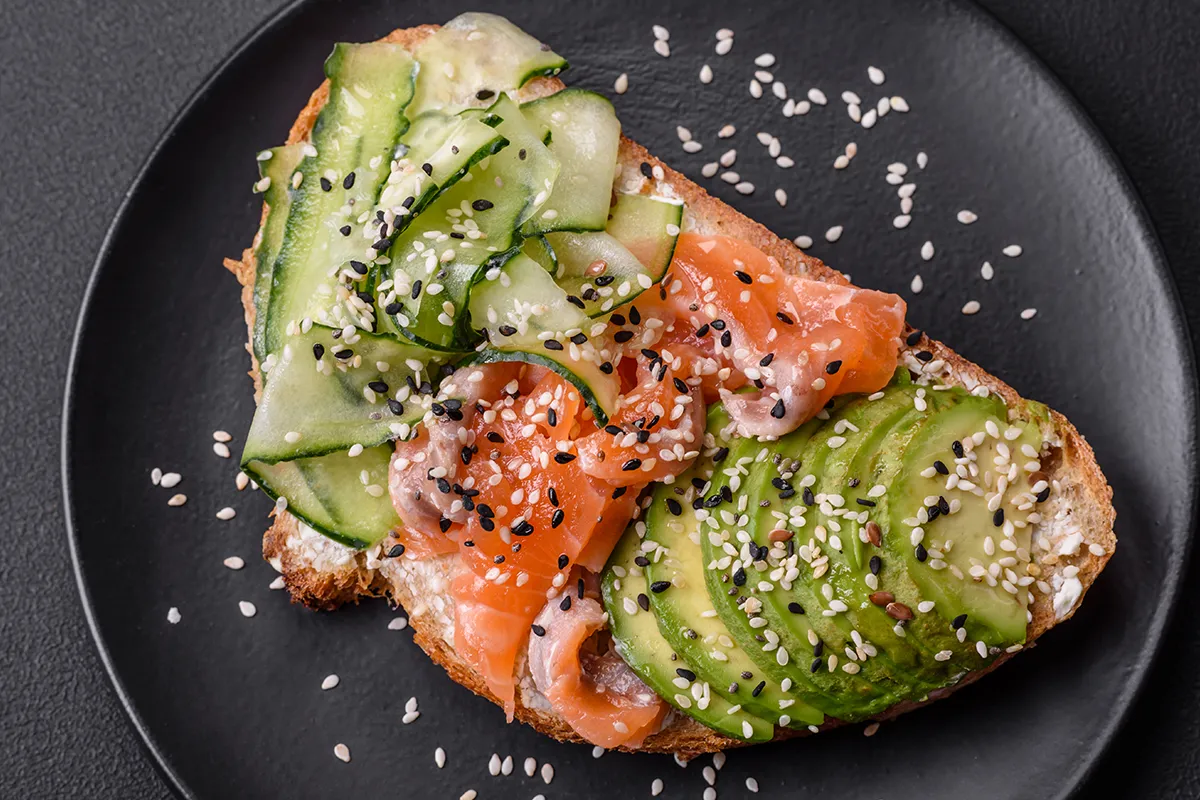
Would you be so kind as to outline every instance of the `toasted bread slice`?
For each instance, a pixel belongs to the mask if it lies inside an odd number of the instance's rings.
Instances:
[[[364,597],[387,596],[407,609],[417,643],[460,684],[496,702],[481,678],[454,652],[453,601],[448,592],[454,555],[419,561],[377,558],[376,554],[351,550],[299,525],[286,511],[277,513],[263,540],[263,555],[282,575],[293,600],[314,609],[329,610]],[[1053,411],[1042,435],[1055,446],[1052,458],[1042,468],[1057,487],[1043,508],[1043,521],[1033,530],[1034,558],[1052,592],[1035,594],[1026,648],[1052,627],[1070,617],[1115,550],[1113,495],[1085,439],[1064,416]],[[719,200],[624,137],[619,152],[618,190],[674,196],[686,202],[684,230],[732,236],[749,242],[776,259],[789,271],[819,280],[846,283],[844,276]],[[1025,403],[1012,388],[935,340],[923,339],[917,347],[905,350],[900,357],[911,370],[972,390],[981,385],[1000,395],[1020,415]],[[682,758],[743,745],[673,712],[661,731],[647,738],[638,751],[678,753]],[[525,664],[518,662],[517,718],[557,740],[583,741],[537,691]],[[252,333],[255,313],[252,300],[257,239],[239,260],[227,259],[224,264],[241,282],[245,320]],[[288,133],[288,144],[307,140],[328,94],[328,81],[313,93]],[[1011,657],[1010,653],[920,703],[902,703],[879,717],[887,719],[943,696],[974,681]],[[424,25],[392,32],[384,39],[412,49],[438,27]],[[537,78],[521,89],[518,100],[524,101],[551,94],[564,87],[557,78]],[[260,389],[259,369],[249,344],[256,397]],[[931,351],[933,359],[923,363],[914,356],[917,349]],[[777,739],[804,733],[780,728]],[[643,176],[643,163],[651,165],[652,179]]]

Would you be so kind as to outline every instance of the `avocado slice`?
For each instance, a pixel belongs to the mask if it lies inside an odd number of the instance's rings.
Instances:
[[[937,393],[939,402],[954,396],[958,401],[932,415],[918,426],[903,449],[897,474],[886,482],[888,528],[884,550],[909,573],[927,609],[929,601],[940,618],[950,622],[957,636],[976,646],[977,658],[987,659],[1004,649],[1024,642],[1028,620],[1029,585],[1035,577],[1029,570],[1031,525],[1039,521],[1037,503],[1048,494],[1040,464],[1041,438],[1035,423],[1008,420],[1008,410],[998,396],[978,397],[956,389]]]
[[[643,541],[639,533],[642,523],[638,522],[630,526],[614,550],[603,574],[601,588],[603,602],[608,613],[610,629],[617,652],[648,686],[680,712],[724,735],[747,742],[764,742],[773,739],[775,727],[731,702],[700,679],[690,663],[674,651],[662,634],[650,606],[651,586],[641,565]]]

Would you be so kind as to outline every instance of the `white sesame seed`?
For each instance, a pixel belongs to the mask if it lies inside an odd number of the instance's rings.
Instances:
[[[762,53],[753,60],[756,66],[764,68],[768,68],[772,66],[776,63],[776,59],[774,55],[770,53]]]
[[[702,176],[706,178],[712,178],[717,174],[719,167],[718,162],[709,162],[702,166],[701,171]]]
[[[722,56],[726,55],[731,51],[733,44],[733,40],[731,36],[730,38],[720,39],[717,42],[715,49],[716,54]]]
[[[964,304],[961,310],[963,315],[975,315],[980,309],[980,303],[975,300],[971,300]]]
[[[688,128],[681,126],[676,126],[676,132],[677,136],[681,142],[687,142],[692,140],[692,133]]]
[[[592,754],[593,759],[599,759],[604,755],[606,751],[604,747],[598,745],[593,747]]]
[[[513,758],[509,755],[504,758],[501,767],[501,775],[507,776],[512,774],[513,768]]]
[[[749,84],[749,93],[753,98],[758,99],[762,97],[763,89],[761,83],[756,79],[752,79]]]
[[[490,758],[488,765],[488,771],[493,777],[499,775],[501,768],[501,760],[497,753],[493,753]]]
[[[552,781],[554,777],[554,769],[552,765],[548,763],[544,763],[541,768],[540,773],[545,784],[549,785]]]
[[[713,78],[713,72],[710,66],[706,63],[701,68],[699,74],[699,79],[702,84],[708,84],[712,82]]]
[[[334,674],[330,674],[324,678],[321,684],[321,689],[325,691],[331,690],[339,685],[340,679],[338,675]]]
[[[693,154],[700,151],[702,148],[702,143],[692,140],[694,141],[687,141],[682,144],[682,149],[689,154]]]
[[[894,218],[893,223],[894,228],[899,229],[905,229],[911,222],[911,216],[907,214],[903,214]]]
[[[670,37],[669,31],[665,27],[656,24],[652,26],[652,31],[656,40],[667,41]]]
[[[245,564],[244,560],[237,556],[230,556],[223,560],[224,566],[231,570],[240,570],[244,568]]]
[[[160,468],[154,467],[151,472],[151,480],[153,485],[159,486],[163,477],[163,473]]]
[[[739,194],[748,195],[754,192],[755,188],[754,183],[743,181],[735,184],[735,189]]]
[[[759,790],[759,785],[756,779],[752,777],[747,777],[745,781],[745,785],[747,790],[752,793],[757,793]]]
[[[740,175],[735,171],[724,171],[720,176],[721,180],[731,185],[740,182]]]
[[[894,96],[889,99],[889,103],[892,109],[898,112],[905,113],[910,110],[909,105],[903,97]]]
[[[886,182],[890,185],[901,185],[904,181],[903,177],[894,173],[888,173],[885,178]]]
[[[217,430],[213,432],[212,436],[215,441],[227,443],[232,440],[232,436],[227,432],[223,430]]]
[[[416,721],[420,716],[420,711],[410,711],[412,712],[407,712],[402,716],[401,720],[403,724],[410,724]]]
[[[968,225],[974,223],[978,218],[974,212],[965,209],[959,211],[957,215],[957,219],[961,224]]]
[[[651,790],[651,796],[656,797],[661,794],[664,789],[664,784],[662,780],[657,778],[652,781]]]
[[[862,119],[862,115],[860,106],[856,104],[852,104],[847,107],[847,114],[852,121],[856,123],[860,123]]]
[[[710,766],[705,766],[702,770],[702,776],[706,783],[707,783],[711,786],[715,784],[716,780],[716,771]]]
[[[167,502],[168,506],[176,507],[184,505],[187,501],[187,496],[181,493],[177,493],[170,498]]]
[[[533,777],[537,772],[537,763],[535,758],[527,757],[524,762],[524,771],[528,777]]]
[[[718,138],[724,139],[732,137],[736,132],[736,127],[731,124],[726,124],[717,133]]]
[[[180,474],[175,472],[170,472],[161,475],[159,485],[165,488],[173,488],[180,483],[181,479],[182,479]]]
[[[912,280],[910,286],[912,293],[918,294],[924,289],[924,284],[921,275],[917,274]]]
[[[438,747],[435,751],[434,758],[436,766],[440,769],[444,768],[446,761],[446,753],[442,747]]]
[[[813,243],[812,237],[805,235],[801,235],[793,238],[793,243],[801,249],[807,249],[811,247]]]
[[[885,81],[885,75],[882,70],[874,66],[869,66],[867,71],[869,79],[873,85],[882,85]]]
[[[787,203],[787,192],[781,188],[776,188],[774,195],[777,202],[781,207],[786,207]]]
[[[756,70],[753,76],[762,83],[765,84],[771,83],[774,79],[773,73],[765,70]]]
[[[477,791],[473,789],[469,789],[460,795],[459,800],[476,800],[478,796]]]
[[[252,603],[248,601],[239,601],[239,609],[242,615],[247,618],[253,617],[257,612],[256,606]]]
[[[918,167],[922,170],[926,168],[928,161],[928,157],[926,153],[922,151],[917,154],[916,160]]]
[[[1100,557],[1105,555],[1105,550],[1103,546],[1097,543],[1091,543],[1088,548],[1090,553],[1094,556]]]
[[[181,619],[181,615],[177,607],[171,607],[168,612],[167,617],[168,622],[173,625],[179,623]]]
[[[654,44],[654,49],[656,53],[665,58],[670,57],[670,47],[667,41],[663,40],[656,40]]]
[[[982,265],[980,271],[981,276],[984,280],[989,281],[994,277],[994,269],[990,262],[985,261]]]
[[[793,167],[795,162],[791,157],[780,155],[776,160],[776,165],[780,168],[787,169]]]
[[[733,39],[734,33],[731,29],[725,28],[721,28],[716,33],[716,39],[718,40]]]
[[[849,166],[850,160],[846,155],[839,155],[834,162],[834,168],[838,170],[844,169]]]
[[[348,763],[351,759],[350,749],[343,743],[337,743],[334,748],[334,753],[335,757],[342,761]]]
[[[614,82],[614,91],[618,94],[623,94],[628,90],[629,84],[628,74],[624,73],[621,73]]]
[[[825,238],[827,242],[833,243],[837,241],[841,238],[844,229],[843,226],[838,225],[830,228],[825,232]]]
[[[934,244],[930,241],[926,241],[922,246],[920,253],[922,259],[928,261],[933,258],[935,251]],[[908,197],[903,199],[909,199]]]
[[[731,167],[735,163],[737,155],[736,149],[729,149],[719,157],[720,166],[727,168]]]
[[[272,590],[281,590],[286,588],[286,582],[282,576],[278,576],[269,584],[268,588]]]
[[[852,91],[847,90],[842,93],[841,97],[844,103],[848,105],[861,105],[861,99],[857,94]]]
[[[1021,319],[1025,320],[1029,320],[1033,318],[1037,313],[1037,308],[1025,308],[1020,314]]]
[[[871,109],[862,115],[862,119],[861,124],[864,129],[870,129],[876,124],[878,117],[877,111],[875,109]]]
[[[222,442],[214,442],[212,448],[214,453],[221,458],[230,458],[230,451],[227,445]]]
[[[216,512],[216,518],[223,521],[227,521],[233,519],[236,515],[236,511],[231,507],[225,507]]]
[[[863,734],[866,738],[875,735],[879,729],[880,725],[877,721],[869,724],[864,728]]]
[[[244,490],[248,485],[250,481],[249,477],[246,473],[238,471],[235,476],[235,486],[238,491]]]
[[[1005,246],[1002,251],[1005,256],[1013,258],[1018,257],[1023,253],[1023,248],[1019,245],[1013,245]]]
[[[826,96],[820,89],[814,88],[810,88],[807,93],[807,96],[810,102],[816,105],[827,105],[827,100]]]

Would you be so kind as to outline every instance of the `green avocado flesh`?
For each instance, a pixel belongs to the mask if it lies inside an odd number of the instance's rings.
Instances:
[[[752,726],[818,726],[826,716],[851,722],[870,718],[900,702],[922,700],[1024,642],[1028,613],[1030,514],[1036,514],[1041,437],[1035,424],[1010,421],[1000,398],[975,396],[957,388],[917,386],[903,372],[884,391],[842,398],[799,429],[770,443],[736,437],[719,405],[710,410],[702,458],[674,483],[657,485],[643,516],[626,533],[604,576],[605,585],[622,582],[626,591],[605,593],[615,641],[635,670],[662,695],[677,685],[679,662],[712,700],[705,709],[675,706],[710,727],[728,722],[712,715],[717,698],[756,719]],[[624,600],[644,592],[643,605]],[[655,636],[646,621],[652,615],[658,625]]]

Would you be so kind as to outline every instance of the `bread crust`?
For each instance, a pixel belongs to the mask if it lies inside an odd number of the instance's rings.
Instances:
[[[306,537],[295,516],[277,511],[263,539],[263,555],[282,575],[293,601],[316,610],[331,610],[362,598],[385,596],[408,611],[416,643],[458,683],[499,705],[482,680],[454,651],[444,610],[433,610],[445,598],[437,592],[449,562],[429,564],[419,570],[395,563],[403,559],[379,562],[369,553],[351,551],[316,534]],[[1056,522],[1065,520],[1084,537],[1077,556],[1060,557],[1054,548],[1037,558],[1048,582],[1068,564],[1078,568],[1079,595],[1069,608],[1056,612],[1052,597],[1038,592],[1030,610],[1026,649],[1051,628],[1071,617],[1115,550],[1114,513],[1111,490],[1086,439],[1064,416],[1051,410],[1048,434],[1056,445],[1054,461],[1043,469],[1057,483],[1052,498]],[[623,136],[619,154],[621,190],[675,195],[686,203],[685,229],[734,237],[750,242],[791,272],[826,281],[848,283],[843,275],[722,202]],[[935,357],[926,364],[914,359],[911,348],[901,355],[911,369],[972,390],[981,385],[1002,396],[1013,414],[1021,417],[1026,404],[1014,389],[938,341],[923,338],[916,349],[927,350]],[[672,712],[661,731],[648,737],[635,751],[675,753],[685,758],[748,744],[721,735],[687,717]],[[564,720],[526,691],[517,691],[515,718],[560,741],[584,742]],[[224,263],[242,285],[241,299],[249,335],[253,333],[256,237],[239,259],[226,259]],[[306,141],[328,96],[328,80],[315,90],[289,130],[287,144]],[[958,684],[936,691],[923,701],[899,703],[875,719],[882,722],[945,696],[991,672],[1016,653],[1006,653],[984,669],[968,673]],[[433,24],[395,30],[382,40],[412,49],[439,28]],[[564,85],[556,78],[536,78],[520,90],[521,101],[558,92]],[[256,401],[262,388],[258,364],[247,341]],[[809,734],[807,730],[777,729],[776,740]],[[640,167],[649,163],[654,177],[647,180]],[[841,721],[829,720],[821,730],[841,726]],[[1092,553],[1092,545],[1098,545],[1103,554]]]

